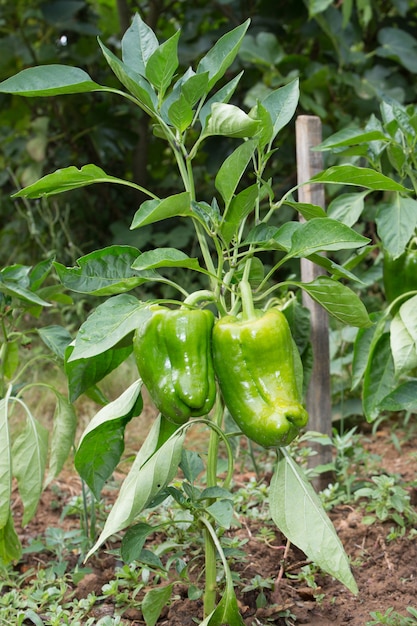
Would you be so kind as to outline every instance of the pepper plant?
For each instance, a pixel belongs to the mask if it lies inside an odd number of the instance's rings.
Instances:
[[[376,172],[386,175],[402,185],[402,189],[386,191],[376,200],[369,198],[369,190],[337,196],[329,205],[329,215],[352,227],[363,217],[374,220],[376,225],[376,242],[379,249],[379,254],[368,277],[363,277],[368,284],[379,281],[385,301],[378,311],[371,314],[374,323],[371,327],[360,329],[355,342],[352,377],[352,385],[355,389],[362,383],[363,410],[368,421],[374,422],[386,411],[416,411],[417,380],[414,373],[417,363],[415,308],[417,301],[417,160],[416,156],[417,134],[417,108],[415,104],[404,105],[392,98],[383,97],[380,102],[380,116],[372,115],[363,127],[352,126],[330,136],[317,149],[324,151],[330,151],[339,162],[348,159],[352,162],[365,161]]]
[[[302,400],[303,361],[290,332],[300,307],[298,294],[304,291],[340,322],[366,328],[371,322],[358,294],[344,283],[357,280],[351,270],[320,253],[332,251],[366,249],[369,240],[345,224],[328,217],[321,207],[294,201],[295,186],[278,199],[267,169],[275,155],[277,134],[294,118],[300,94],[297,79],[271,92],[247,112],[230,102],[242,74],[225,81],[249,26],[249,20],[222,36],[195,66],[178,75],[179,30],[162,43],[137,14],[121,41],[121,60],[99,40],[101,50],[124,89],[96,84],[84,70],[60,65],[29,68],[0,84],[0,91],[27,97],[89,92],[116,94],[151,118],[155,134],[175,158],[182,190],[163,198],[129,180],[118,179],[92,164],[57,170],[16,193],[14,197],[37,198],[97,183],[109,183],[133,187],[148,197],[133,215],[132,230],[167,219],[189,220],[195,229],[198,253],[193,257],[175,247],[142,251],[132,246],[113,245],[84,255],[73,268],[54,263],[58,275],[66,289],[103,298],[81,326],[73,343],[66,346],[65,364],[71,400],[92,389],[134,351],[140,376],[120,397],[105,404],[92,419],[78,442],[74,465],[97,498],[123,455],[125,425],[142,411],[141,389],[144,381],[160,413],[139,451],[90,555],[113,535],[126,529],[121,552],[127,558],[138,558],[152,526],[139,520],[141,513],[170,496],[190,511],[205,535],[204,624],[243,624],[235,596],[232,575],[219,537],[233,519],[233,438],[243,436],[275,451],[277,459],[270,487],[270,515],[282,532],[322,569],[339,579],[355,594],[357,590],[345,552],[319,500],[303,472],[286,448],[308,420]],[[232,146],[213,179],[213,198],[200,198],[194,175],[205,140],[215,137],[230,138]],[[320,173],[311,182],[361,186],[367,189],[402,190],[402,185],[373,170],[354,166],[339,166]],[[194,485],[201,466],[184,445],[186,432],[196,424],[205,426],[209,432],[204,489]],[[308,284],[292,277],[279,281],[285,263],[305,257],[328,272]],[[140,286],[149,283],[170,285],[177,297],[142,301],[138,296]],[[190,292],[176,278],[176,271],[198,273],[200,289]],[[219,602],[215,563],[219,556],[224,570],[224,588]],[[276,223],[284,205],[293,210],[294,219]],[[171,484],[180,465],[185,477],[181,489]],[[219,450],[224,449],[228,467],[220,479]],[[164,601],[169,600],[169,589],[163,590]],[[236,425],[228,428],[230,414]]]

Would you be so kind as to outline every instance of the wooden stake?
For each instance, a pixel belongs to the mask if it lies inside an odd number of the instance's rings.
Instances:
[[[327,311],[303,292],[303,304],[310,310],[311,320],[311,339],[313,354],[313,368],[307,394],[307,409],[310,416],[309,429],[331,436],[332,432],[332,423],[330,377],[329,338],[329,329]],[[296,118],[297,184],[303,184],[316,174],[323,170],[323,161],[321,152],[312,152],[311,148],[321,143],[322,139],[321,121],[318,117],[303,115]],[[300,187],[298,194],[299,202],[317,205],[324,209],[326,205],[323,184],[311,184]],[[323,269],[303,257],[301,261],[301,278],[303,282],[310,282],[323,273]],[[330,463],[332,459],[331,446],[316,445],[311,447],[318,453],[310,459],[310,467],[318,465]],[[331,479],[331,474],[327,473],[319,476],[314,482],[316,489],[320,490],[326,487]]]

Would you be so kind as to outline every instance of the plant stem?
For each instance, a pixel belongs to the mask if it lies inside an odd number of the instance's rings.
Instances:
[[[212,536],[207,527],[204,529],[205,549],[205,582],[204,605],[204,616],[206,617],[215,609],[216,601],[216,591],[217,587],[216,580],[216,547]],[[207,471],[207,487],[213,487],[217,485],[217,467],[219,444],[219,436],[215,429],[211,428],[208,448]],[[218,427],[222,424],[224,408],[222,402],[218,394],[213,419]]]
[[[204,603],[204,617],[206,617],[215,610],[216,602],[216,555],[216,548],[211,535],[207,528],[204,528],[205,552],[205,580]]]
[[[90,536],[89,521],[88,508],[85,482],[81,478],[82,496],[83,511],[84,521],[84,529],[85,537],[89,539],[93,539],[94,538]]]
[[[208,290],[198,290],[188,295],[185,299],[183,304],[193,306],[198,302],[205,300],[207,301],[211,301],[215,300],[215,295],[212,291]]]
[[[255,317],[254,307],[251,288],[248,280],[243,279],[240,284],[240,289],[242,301],[242,318],[245,320],[249,320]]]

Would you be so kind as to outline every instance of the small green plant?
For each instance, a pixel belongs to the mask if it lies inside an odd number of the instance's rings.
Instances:
[[[320,436],[318,440],[324,445],[331,445],[335,451],[332,461],[323,468],[316,468],[316,471],[331,471],[334,476],[334,482],[330,483],[321,493],[323,502],[328,510],[340,504],[347,504],[352,502],[355,493],[368,478],[370,471],[379,466],[380,457],[372,454],[365,450],[363,443],[363,436],[356,432],[358,428],[354,427],[348,431],[339,433],[335,430],[331,438]],[[303,437],[303,441],[307,442],[317,440],[316,434],[307,432]]]
[[[15,529],[11,505],[12,491],[12,479],[16,478],[24,509],[22,525],[26,525],[35,514],[43,488],[60,472],[74,443],[76,420],[75,412],[67,397],[52,384],[33,380],[33,369],[43,365],[56,366],[55,357],[41,349],[46,346],[36,344],[40,337],[49,348],[54,342],[54,352],[61,350],[60,354],[63,365],[62,339],[64,335],[64,345],[68,342],[67,333],[62,330],[59,337],[55,332],[56,327],[37,328],[36,320],[44,309],[51,306],[49,299],[67,303],[72,300],[61,292],[63,287],[54,283],[47,285],[47,281],[53,266],[53,259],[49,258],[32,267],[17,264],[0,269],[0,503],[0,560],[7,563],[20,557],[21,545]],[[56,399],[56,405],[50,442],[48,427],[33,414],[28,395],[35,388],[43,392],[52,392]]]
[[[367,501],[364,505],[365,509],[368,513],[374,512],[375,516],[370,515],[364,518],[362,522],[371,524],[377,519],[381,521],[393,520],[401,527],[414,524],[417,520],[417,513],[410,504],[410,496],[406,489],[399,484],[400,477],[393,475],[382,475],[371,477],[371,485],[367,487],[362,487],[355,492],[355,499],[365,498]]]
[[[249,584],[244,586],[242,589],[242,593],[246,593],[250,591],[254,591],[257,592],[256,601],[256,607],[259,608],[265,607],[268,603],[265,595],[264,590],[274,590],[275,581],[270,578],[263,578],[261,575],[257,574],[250,580]]]
[[[312,589],[314,597],[317,603],[320,603],[324,598],[326,594],[320,593],[320,589],[316,581],[318,570],[317,565],[310,563],[303,566],[297,574],[293,574],[287,573],[286,576],[291,579],[297,580],[302,582],[310,588]]]
[[[65,530],[60,527],[48,527],[42,537],[35,538],[29,541],[28,545],[22,550],[22,554],[38,553],[47,552],[53,555],[56,562],[52,567],[56,568],[56,571],[63,574],[66,570],[68,563],[68,556],[70,552],[79,553],[85,553],[88,545],[87,539],[82,529]]]
[[[377,626],[381,625],[396,626],[415,626],[417,619],[417,608],[407,607],[407,611],[410,615],[410,617],[400,614],[391,607],[387,609],[384,614],[378,611],[372,612],[370,614],[373,619],[367,622],[365,626]]]
[[[72,599],[72,581],[78,575],[77,568],[70,574],[59,573],[54,566],[44,569],[31,569],[19,576],[10,568],[2,566],[2,581],[0,599],[0,624],[23,624],[30,623],[36,625],[45,624],[49,626],[70,625],[75,626],[82,625],[89,626],[96,622],[92,618],[88,617],[88,613],[95,604],[97,599],[92,593],[82,600]],[[39,611],[43,614],[42,621],[39,615]]]

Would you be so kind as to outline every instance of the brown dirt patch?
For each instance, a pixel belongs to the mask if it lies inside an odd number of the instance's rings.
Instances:
[[[283,574],[275,590],[265,589],[266,604],[261,608],[255,607],[259,591],[241,592],[243,585],[236,586],[240,610],[247,626],[296,624],[365,626],[371,619],[370,611],[384,612],[391,607],[405,616],[407,607],[416,607],[417,575],[417,535],[401,537],[387,542],[387,536],[394,522],[363,524],[363,510],[358,506],[337,506],[329,515],[353,564],[352,569],[359,588],[359,595],[355,597],[338,582],[319,572],[315,574],[315,589],[308,585],[306,581],[294,578],[307,563],[304,555],[293,546],[285,553],[286,539],[277,531],[266,543],[259,533],[262,524],[252,519],[240,519],[241,525],[227,533],[236,539],[244,540],[245,559],[234,562],[232,568],[246,585],[255,575],[275,580]],[[36,516],[25,529],[19,529],[20,504],[16,496],[14,511],[15,522],[24,545],[37,536],[42,536],[47,528],[59,527],[67,530],[79,528],[79,518],[71,516],[60,519],[63,507],[81,491],[79,478],[69,470],[45,491]],[[381,459],[379,470],[397,474],[410,483],[416,480],[416,450],[417,436],[401,442],[401,452],[394,444],[391,431],[387,429],[365,439],[364,447]],[[74,596],[80,599],[93,592],[100,597],[104,585],[114,578],[115,568],[121,564],[115,556],[102,549],[87,563],[91,569],[74,588]],[[175,599],[162,613],[157,625],[183,626],[192,625],[202,614],[201,601],[192,601],[187,598],[186,585],[176,585]],[[46,567],[51,564],[48,553],[26,554],[17,566],[22,572],[33,566]],[[91,615],[98,619],[105,615],[114,615],[116,609],[110,597],[94,605]],[[142,626],[144,622],[139,610],[130,608],[123,613],[122,624],[128,626]],[[74,567],[80,555],[68,555],[68,568]],[[289,610],[294,617],[288,621],[279,616],[279,611]],[[414,483],[410,488],[412,504],[416,506],[417,494]],[[116,491],[106,490],[104,499],[110,504]],[[247,475],[238,478],[243,482],[248,479]]]

